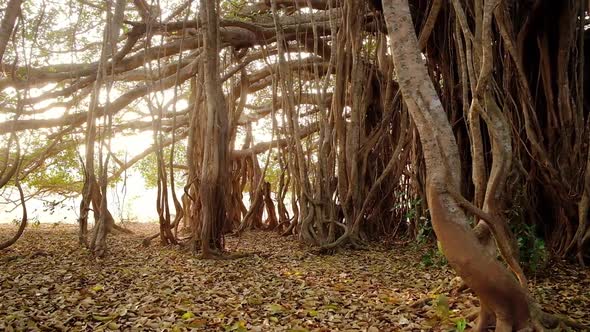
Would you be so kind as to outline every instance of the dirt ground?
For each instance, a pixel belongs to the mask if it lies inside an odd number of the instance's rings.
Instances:
[[[285,238],[270,232],[251,232],[238,237],[226,237],[226,247],[233,252],[253,253],[248,257],[230,260],[210,261],[202,260],[179,247],[161,247],[156,239],[148,248],[141,246],[142,237],[157,232],[157,224],[130,224],[133,235],[113,235],[108,238],[109,256],[99,261],[78,245],[76,225],[42,225],[35,227],[30,225],[21,239],[12,247],[0,253],[0,330],[95,330],[310,331],[455,331],[472,324],[477,301],[468,291],[457,294],[453,289],[460,283],[450,268],[442,264],[425,265],[421,258],[425,249],[417,246],[377,247],[367,251],[341,251],[333,255],[319,255],[290,238]],[[590,271],[554,262],[536,277],[531,277],[531,288],[536,298],[548,312],[565,314],[581,323],[590,324]],[[17,228],[13,225],[0,225],[0,241],[8,238]]]

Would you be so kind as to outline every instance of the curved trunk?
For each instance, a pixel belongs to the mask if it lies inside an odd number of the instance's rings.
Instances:
[[[264,197],[264,204],[267,214],[267,228],[271,230],[275,229],[279,225],[278,220],[274,203],[272,199],[271,192],[271,184],[268,182],[264,182],[264,187],[263,191]]]
[[[434,230],[451,265],[481,300],[481,315],[478,330],[485,330],[488,324],[495,318],[497,331],[509,331],[531,326],[530,304],[527,293],[505,267],[492,256],[487,253],[470,228],[467,217],[458,202],[451,193],[458,192],[460,168],[458,150],[451,127],[425,66],[418,48],[418,44],[407,0],[390,0],[384,2],[385,19],[392,45],[393,60],[401,90],[410,113],[418,129],[423,148],[427,172],[426,193]]]
[[[27,215],[26,202],[24,196],[23,190],[19,183],[16,184],[19,193],[23,214],[21,220],[21,222],[16,234],[10,239],[4,242],[0,243],[0,250],[3,250],[13,245],[22,235],[27,225],[28,218]]]

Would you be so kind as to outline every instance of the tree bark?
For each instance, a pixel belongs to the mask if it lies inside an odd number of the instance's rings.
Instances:
[[[0,24],[0,65],[3,61],[3,57],[8,43],[12,35],[15,23],[18,16],[20,12],[20,8],[23,0],[10,0],[4,10],[4,16]]]
[[[419,49],[410,11],[407,0],[384,0],[384,15],[392,47],[393,61],[402,93],[409,111],[418,129],[423,149],[427,172],[426,193],[434,230],[446,256],[452,266],[478,296],[481,302],[480,321],[476,329],[480,331],[486,330],[489,323],[495,320],[496,331],[509,331],[532,327],[530,305],[527,293],[518,283],[506,268],[485,251],[470,228],[468,220],[460,205],[451,193],[459,191],[460,166],[457,145],[449,122],[427,71]]]
[[[112,136],[112,115],[106,112],[110,105],[110,99],[109,95],[113,84],[113,80],[108,81],[108,73],[111,68],[107,68],[107,59],[109,54],[115,54],[117,39],[120,31],[126,0],[117,0],[113,11],[110,2],[107,9],[107,21],[105,25],[99,64],[96,73],[96,78],[90,98],[90,103],[87,115],[86,144],[86,151],[84,169],[85,178],[80,206],[79,231],[79,243],[89,247],[96,256],[103,257],[107,251],[106,238],[108,233],[114,226],[114,221],[108,209],[106,192],[108,181],[108,168],[109,156],[102,160],[102,150],[106,146],[104,141]],[[106,81],[106,100],[104,111],[108,114],[105,120],[104,129],[100,136],[99,160],[100,164],[98,181],[95,169],[95,148],[97,133],[96,118],[102,86]],[[91,202],[94,206],[95,228],[90,244],[87,239],[88,231],[88,215]]]
[[[222,230],[226,217],[226,204],[225,197],[229,172],[229,120],[226,102],[223,93],[219,76],[219,49],[218,42],[219,38],[217,2],[213,0],[201,0],[200,13],[203,24],[204,62],[204,80],[207,111],[204,140],[204,149],[201,176],[201,182],[199,187],[202,209],[201,249],[203,257],[208,258],[218,256],[224,248]]]

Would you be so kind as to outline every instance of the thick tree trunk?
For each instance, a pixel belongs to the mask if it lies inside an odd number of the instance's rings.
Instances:
[[[496,331],[509,331],[532,327],[530,305],[527,293],[510,273],[495,258],[486,252],[475,236],[469,225],[468,219],[452,193],[459,191],[460,166],[457,145],[449,122],[425,66],[420,52],[407,0],[390,0],[384,2],[385,19],[392,45],[393,60],[401,90],[410,113],[418,129],[426,163],[427,174],[426,193],[434,230],[451,265],[481,299],[481,312],[478,330],[483,331],[495,317]]]
[[[214,257],[223,250],[223,238],[222,230],[226,217],[226,204],[225,197],[229,171],[228,155],[229,151],[229,121],[226,103],[219,78],[218,61],[219,52],[218,41],[218,21],[217,4],[215,0],[201,0],[200,12],[205,31],[203,35],[205,62],[204,70],[207,113],[204,141],[204,149],[200,184],[199,189],[202,207],[201,249],[203,257]]]

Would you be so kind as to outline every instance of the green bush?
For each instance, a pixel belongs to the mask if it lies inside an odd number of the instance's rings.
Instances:
[[[536,235],[536,227],[533,225],[529,225],[523,223],[519,224],[516,224],[513,228],[514,233],[517,240],[520,262],[525,270],[532,273],[536,273],[547,265],[549,260],[549,255],[545,245],[545,241]]]
[[[434,266],[438,267],[447,266],[448,262],[442,251],[441,246],[437,240],[437,248],[430,248],[422,255],[421,260],[421,264],[425,267],[430,267]]]
[[[515,192],[514,197],[510,205],[510,209],[506,211],[509,221],[509,225],[516,239],[518,247],[520,262],[524,270],[528,273],[536,273],[547,265],[549,260],[549,254],[546,248],[544,239],[539,236],[535,225],[531,225],[527,224],[527,219],[525,215],[525,209],[522,202],[527,199],[525,190],[522,188]]]

